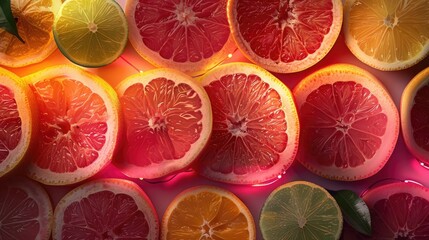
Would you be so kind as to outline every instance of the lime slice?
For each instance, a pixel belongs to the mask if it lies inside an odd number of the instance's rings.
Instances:
[[[295,181],[283,185],[274,190],[269,196],[262,209],[260,219],[260,227],[264,240],[270,240],[287,239],[291,240],[295,239],[299,240],[304,239],[308,240],[313,239],[322,239],[326,240],[335,239],[339,239],[342,229],[342,215],[339,207],[334,199],[324,188],[312,183],[301,181]]]
[[[58,14],[55,19],[53,31],[55,40],[61,52],[71,61],[79,65],[87,67],[98,67],[106,65],[112,62],[121,55],[126,45],[128,36],[128,29],[126,19],[122,9],[114,0],[67,0],[62,5]]]

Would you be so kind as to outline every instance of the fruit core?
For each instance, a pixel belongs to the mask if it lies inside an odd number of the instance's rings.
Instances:
[[[282,1],[281,1],[278,9],[274,11],[273,17],[276,22],[277,22],[280,29],[285,29],[286,26],[294,26],[297,21],[297,15],[294,11],[293,7],[292,2],[287,3]]]
[[[237,137],[243,137],[247,135],[247,126],[248,120],[245,118],[241,118],[241,119],[237,116],[233,117],[235,118],[227,117],[226,123],[228,127],[229,132],[234,136]]]
[[[395,15],[389,14],[389,16],[388,14],[384,20],[384,25],[390,28],[393,28],[398,24],[399,20],[398,22],[398,17]]]
[[[98,29],[97,23],[96,25],[94,22],[90,22],[89,24],[88,22],[88,28],[92,33],[96,33]]]
[[[180,2],[177,6],[176,4],[176,8],[175,12],[177,16],[177,20],[180,21],[178,22],[185,26],[192,25],[194,24],[196,18],[195,13],[192,9],[192,7],[189,7],[184,4],[184,2]]]

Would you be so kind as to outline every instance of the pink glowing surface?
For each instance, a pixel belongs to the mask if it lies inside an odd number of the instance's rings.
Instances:
[[[369,187],[384,179],[412,180],[420,183],[425,186],[429,187],[429,169],[424,168],[410,153],[405,146],[402,136],[400,135],[394,151],[388,163],[379,173],[369,178],[354,182],[341,182],[328,180],[315,175],[296,162],[282,175],[272,182],[255,186],[239,186],[220,183],[208,180],[191,171],[184,172],[179,174],[168,181],[155,183],[150,183],[145,180],[131,179],[122,174],[115,166],[110,165],[90,180],[96,178],[122,178],[131,180],[139,184],[152,200],[161,219],[168,205],[177,194],[190,187],[200,185],[214,185],[230,190],[240,198],[248,206],[254,217],[256,223],[258,223],[260,210],[265,200],[273,190],[284,183],[296,180],[304,180],[313,182],[331,190],[349,189],[355,191],[359,194]],[[344,37],[341,33],[330,53],[319,63],[305,71],[291,74],[273,74],[280,79],[291,89],[302,79],[311,73],[328,65],[336,63],[345,63],[352,64],[367,70],[383,82],[391,94],[397,107],[399,107],[400,99],[403,90],[410,79],[423,69],[429,66],[429,56],[417,65],[406,70],[391,72],[383,72],[369,67],[359,61],[353,56],[344,43]],[[133,50],[129,43],[122,56],[110,65],[94,69],[87,69],[103,78],[113,86],[117,85],[122,79],[138,72],[154,68],[153,66],[146,62]],[[62,64],[71,64],[58,50],[42,63],[23,68],[9,70],[21,76],[34,72],[47,66]],[[69,191],[81,183],[75,185],[60,187],[45,186],[49,193],[54,205]],[[225,62],[248,61],[240,52],[236,51]],[[258,239],[262,238],[258,228]],[[119,1],[123,7],[125,0]]]

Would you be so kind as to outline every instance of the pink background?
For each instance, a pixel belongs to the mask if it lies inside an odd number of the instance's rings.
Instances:
[[[295,180],[304,180],[314,182],[330,190],[349,189],[360,193],[373,184],[387,178],[393,178],[402,180],[409,179],[419,182],[429,187],[429,170],[422,168],[405,147],[401,134],[400,135],[392,156],[384,168],[376,175],[364,180],[352,182],[341,182],[324,179],[313,174],[296,162],[292,166],[280,180],[269,185],[260,187],[231,185],[214,182],[201,177],[192,172],[181,173],[172,180],[164,183],[150,183],[137,179],[130,179],[139,184],[151,199],[161,219],[166,208],[173,198],[182,191],[190,187],[200,185],[215,185],[231,191],[237,195],[250,209],[257,225],[259,220],[259,213],[262,206],[269,193],[277,187],[287,182]],[[369,67],[360,62],[353,56],[345,45],[342,32],[332,50],[321,62],[303,72],[291,74],[274,74],[286,84],[291,89],[304,77],[321,68],[334,63],[349,63],[366,69],[383,82],[390,92],[397,107],[399,107],[400,99],[403,90],[407,83],[420,71],[429,66],[429,56],[417,65],[406,70],[391,72],[383,72]],[[145,71],[154,67],[146,63],[134,50],[129,43],[121,58],[108,66],[95,69],[87,69],[103,78],[113,86],[117,85],[122,79],[138,72],[137,69]],[[19,75],[23,76],[49,66],[60,64],[71,64],[57,49],[49,58],[42,63],[19,69],[8,69]],[[66,192],[82,183],[70,186],[60,187],[45,186],[51,196],[54,206]],[[129,179],[117,170],[113,165],[109,166],[93,178],[109,177]],[[247,61],[238,50],[225,62]],[[260,234],[258,228],[258,239],[261,239]],[[120,0],[122,6],[126,0]]]

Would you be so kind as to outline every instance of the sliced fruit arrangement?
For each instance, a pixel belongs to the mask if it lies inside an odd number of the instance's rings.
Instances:
[[[25,66],[43,61],[45,59],[57,48],[52,33],[52,28],[55,16],[61,4],[61,0],[11,0],[11,7],[14,18],[15,17],[19,35],[24,41],[23,43],[16,37],[0,27],[0,65],[11,67],[20,67]]]
[[[100,67],[111,63],[121,55],[127,43],[128,37],[128,27],[125,15],[120,5],[113,0],[68,0],[63,3],[55,20],[53,30],[54,37],[60,51],[71,61],[79,65],[89,67]]]
[[[188,167],[198,156],[208,141],[212,128],[212,112],[209,98],[203,88],[190,77],[176,70],[160,68],[131,76],[122,81],[117,88],[118,93],[122,107],[126,130],[125,143],[122,149],[123,153],[116,165],[127,175],[131,177],[152,179],[166,176]]]
[[[0,239],[24,239],[46,240],[50,239],[51,233],[51,225],[53,214],[51,203],[48,195],[44,189],[37,183],[25,178],[9,178],[0,180]]]
[[[372,67],[386,71],[401,70],[413,66],[429,54],[429,32],[427,16],[429,15],[429,4],[428,0],[418,0],[414,1],[402,0],[346,0],[344,10],[344,32],[346,43],[350,50],[359,60]]]
[[[363,195],[363,199],[367,204],[370,210],[372,222],[372,234],[371,238],[362,236],[358,239],[427,239],[429,235],[429,189],[415,183],[397,182],[384,185],[371,189]]]
[[[323,188],[313,183],[302,181],[294,181],[283,185],[277,188],[269,195],[262,208],[259,223],[262,235],[265,240],[270,240],[287,239],[291,240],[314,239],[321,239],[332,240],[339,239],[341,234],[343,221],[341,211],[334,198]]]
[[[0,68],[0,177],[12,171],[21,161],[27,153],[30,146],[35,138],[35,132],[37,129],[37,121],[35,121],[37,114],[35,110],[35,103],[29,86],[16,75],[4,69]]]
[[[98,179],[79,186],[65,195],[59,202],[55,209],[52,235],[54,240],[65,239],[138,239],[157,240],[159,236],[159,224],[156,212],[150,200],[140,187],[133,182],[121,179]]]
[[[402,132],[405,143],[411,153],[420,161],[427,166],[429,166],[429,87],[429,68],[426,68],[414,77],[408,84],[402,93],[401,102],[401,120]]]
[[[230,35],[226,12],[226,0],[187,1],[183,0],[145,1],[129,0],[126,4],[125,13],[128,21],[130,33],[129,39],[133,46],[139,54],[149,62],[157,66],[173,68],[195,75],[203,73],[217,65],[236,49],[235,43]]]
[[[262,68],[252,64],[244,63],[233,63],[220,66],[210,71],[202,77],[201,81],[210,98],[213,111],[213,128],[211,138],[196,167],[197,172],[204,176],[214,180],[237,184],[258,184],[275,179],[280,175],[290,166],[294,159],[298,148],[299,128],[299,122],[292,94],[282,82]]]
[[[298,72],[306,69],[312,66],[321,60],[330,50],[333,46],[341,30],[343,11],[341,0],[320,0],[316,3],[310,0],[298,1],[276,1],[254,0],[228,0],[228,18],[232,34],[238,46],[244,55],[249,59],[260,66],[270,71],[282,73]]]
[[[79,182],[94,175],[110,162],[117,144],[121,122],[119,116],[119,101],[113,88],[102,79],[77,67],[65,65],[50,67],[25,77],[24,80],[31,84],[31,88],[35,96],[39,112],[39,140],[35,154],[27,168],[27,173],[29,177],[48,185],[64,185]]]
[[[362,69],[351,65],[341,64],[336,64],[317,71],[303,79],[295,88],[294,92],[300,117],[301,129],[300,149],[298,155],[299,161],[311,171],[326,178],[347,181],[363,179],[376,174],[385,164],[388,160],[395,147],[399,131],[399,117],[397,109],[387,90],[374,76]]]
[[[189,240],[212,239],[229,239],[252,240],[256,239],[256,231],[253,218],[249,210],[239,198],[230,192],[217,187],[207,186],[197,186],[186,190],[179,194],[170,204],[164,214],[162,221],[162,225],[161,240],[168,240],[185,239]]]

